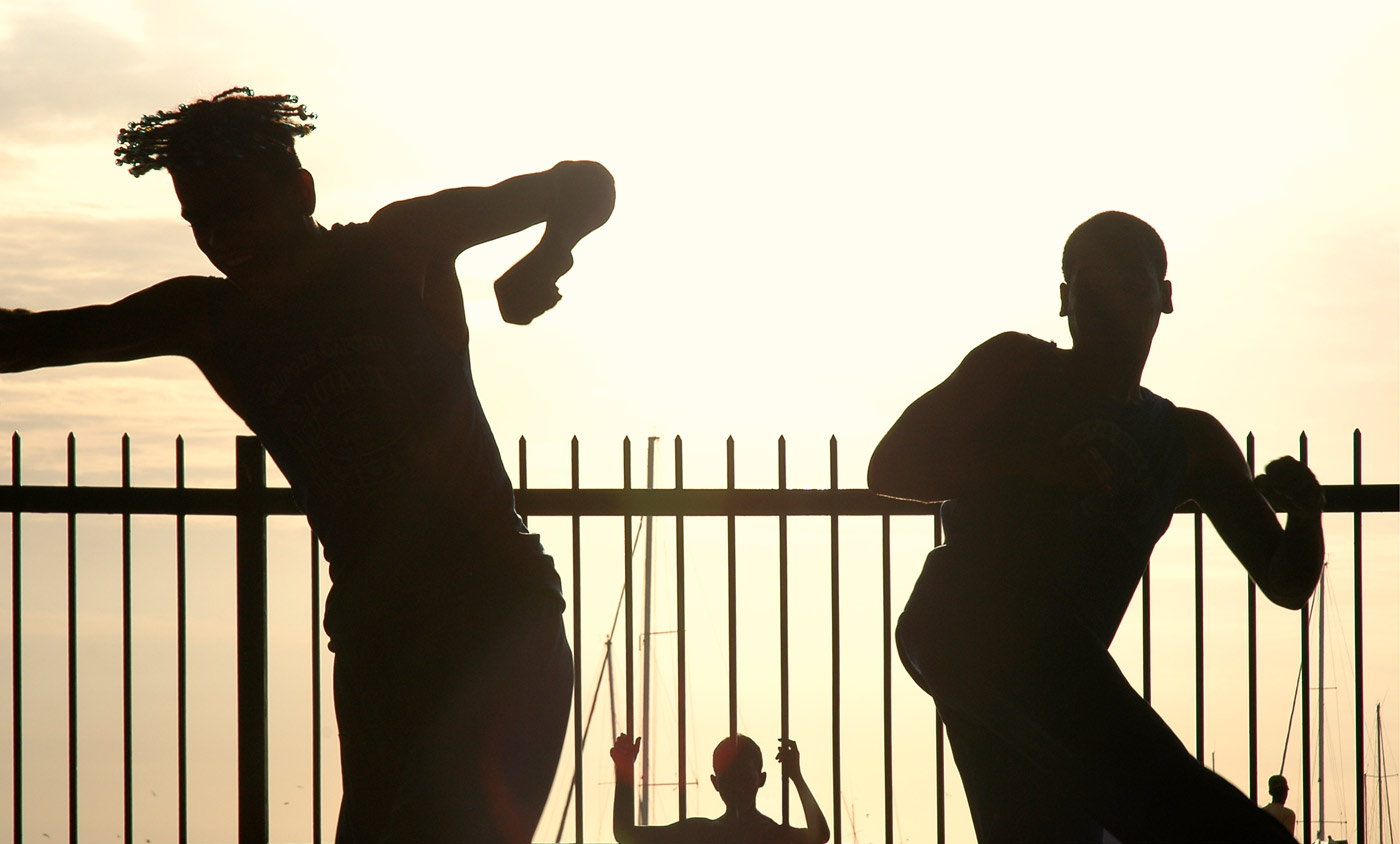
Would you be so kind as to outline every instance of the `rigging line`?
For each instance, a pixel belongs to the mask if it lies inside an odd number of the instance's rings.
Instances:
[[[595,684],[595,688],[583,734],[582,741],[586,742],[601,686],[604,671],[611,662],[611,653],[610,649],[605,652],[604,657],[600,664],[599,678]],[[556,844],[562,839],[562,834],[575,791],[571,785],[566,797],[566,802],[562,812],[560,826],[555,840]],[[620,592],[611,627],[605,642],[610,643],[614,637],[626,591],[624,586]],[[632,549],[634,558],[637,546],[640,540],[642,528],[639,523],[634,539]],[[574,782],[574,777],[572,773],[568,781]]]
[[[1284,770],[1294,717],[1296,713],[1303,669],[1303,661],[1301,659],[1295,686],[1295,692],[1285,736],[1283,752],[1278,773],[1282,774]],[[1319,592],[1314,591],[1307,612],[1307,620],[1309,625],[1313,609],[1315,608]]]

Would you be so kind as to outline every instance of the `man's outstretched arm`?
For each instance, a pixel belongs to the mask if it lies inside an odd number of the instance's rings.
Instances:
[[[11,372],[100,361],[122,361],[166,355],[191,355],[195,338],[207,336],[204,278],[175,278],[160,283],[111,304],[35,312],[19,309],[0,309],[0,371]]]
[[[372,223],[389,232],[390,242],[429,262],[451,261],[465,249],[545,222],[546,229],[538,245],[497,280],[495,287],[503,318],[522,325],[552,307],[560,299],[554,282],[572,267],[572,249],[583,237],[606,222],[614,208],[615,192],[612,176],[601,164],[589,161],[563,161],[546,171],[514,177],[489,187],[457,188],[388,205],[373,216]]]
[[[1320,577],[1325,551],[1321,520],[1324,500],[1321,488],[1311,471],[1290,456],[1269,463],[1264,474],[1253,480],[1238,446],[1215,418],[1201,411],[1181,409],[1189,451],[1189,466],[1182,494],[1198,503],[1224,541],[1269,600],[1290,609],[1304,608]],[[1280,528],[1275,510],[1287,513],[1286,525]]]

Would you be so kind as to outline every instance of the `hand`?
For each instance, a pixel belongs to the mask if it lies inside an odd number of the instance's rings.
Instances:
[[[1325,505],[1325,496],[1314,474],[1304,465],[1292,457],[1285,456],[1270,462],[1262,475],[1256,477],[1254,483],[1256,488],[1276,511],[1296,515],[1314,516],[1321,513]]]
[[[639,751],[640,737],[634,741],[630,735],[624,732],[617,737],[611,750],[610,754],[616,766],[632,768]]]
[[[571,253],[565,250],[536,247],[508,270],[495,282],[494,287],[501,315],[506,322],[519,325],[527,325],[536,317],[550,309],[562,299],[556,283],[560,277],[572,267],[573,261]]]
[[[786,739],[780,739],[780,746],[775,758],[782,766],[783,775],[785,779],[797,779],[801,777],[800,766],[800,755],[796,742]]]

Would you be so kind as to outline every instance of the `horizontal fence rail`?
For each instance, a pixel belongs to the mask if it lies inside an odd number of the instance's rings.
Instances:
[[[14,841],[23,841],[24,712],[21,703],[22,514],[56,514],[68,516],[68,697],[69,841],[76,841],[78,813],[75,520],[78,515],[101,514],[123,516],[123,685],[125,840],[132,840],[131,516],[169,515],[177,519],[179,840],[187,841],[185,709],[185,517],[220,516],[234,518],[237,544],[238,840],[263,843],[269,839],[268,786],[267,517],[299,514],[291,490],[266,486],[266,457],[256,437],[239,437],[236,450],[237,484],[234,488],[186,488],[182,441],[176,440],[176,478],[174,487],[135,487],[130,484],[129,444],[124,438],[121,487],[77,486],[73,437],[69,438],[66,485],[22,484],[20,437],[12,438],[10,486],[0,486],[0,513],[11,513],[12,672]],[[686,780],[685,518],[720,517],[727,519],[728,702],[731,731],[737,731],[736,518],[778,518],[780,702],[782,733],[788,735],[788,517],[814,516],[830,518],[832,778],[828,815],[837,844],[842,838],[841,693],[839,520],[844,517],[881,517],[882,652],[884,841],[894,842],[892,813],[894,728],[892,718],[891,516],[932,516],[941,542],[936,505],[883,498],[863,489],[838,488],[835,438],[830,443],[830,489],[787,489],[785,442],[778,440],[778,489],[735,489],[733,439],[728,444],[726,489],[684,489],[681,439],[674,446],[674,489],[634,488],[630,441],[623,441],[623,488],[581,488],[577,439],[572,444],[570,489],[529,488],[525,441],[520,440],[518,508],[523,517],[570,517],[573,535],[573,632],[575,663],[574,736],[572,801],[576,842],[584,841],[583,806],[587,793],[582,775],[584,724],[580,637],[581,519],[599,517],[622,518],[626,637],[634,642],[632,563],[635,519],[642,519],[649,535],[653,517],[674,518],[678,656],[679,783]],[[1365,817],[1362,704],[1362,514],[1400,512],[1400,485],[1361,483],[1359,431],[1354,436],[1354,483],[1324,485],[1328,512],[1353,514],[1357,772],[1354,784],[1358,823]],[[311,615],[315,841],[321,841],[320,790],[320,619],[319,548],[313,536],[310,551],[312,586]],[[1199,509],[1189,503],[1177,511],[1191,516],[1195,535],[1196,753],[1205,762],[1204,727],[1202,520]],[[1255,586],[1249,582],[1247,594],[1251,798],[1255,798],[1258,777]],[[939,841],[943,841],[944,734],[936,714],[935,783],[931,784]],[[1143,624],[1143,696],[1151,701],[1150,576],[1141,585]],[[1309,746],[1303,742],[1302,829],[1310,827]],[[626,649],[626,726],[633,733],[633,654]],[[1308,617],[1302,612],[1303,688],[1307,688]],[[1303,695],[1302,719],[1306,735],[1310,714],[1307,695]],[[790,811],[785,788],[782,813],[786,821]],[[681,816],[686,815],[685,788],[679,798]],[[650,613],[650,583],[644,612]],[[1306,463],[1306,438],[1299,442]],[[1247,449],[1253,465],[1252,436]]]

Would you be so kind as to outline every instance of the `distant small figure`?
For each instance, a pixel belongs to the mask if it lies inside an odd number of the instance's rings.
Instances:
[[[634,819],[633,767],[641,742],[622,732],[611,751],[616,773],[613,831],[618,844],[824,844],[829,838],[830,832],[825,818],[801,773],[799,752],[795,742],[782,738],[776,758],[781,764],[784,780],[790,780],[797,790],[808,827],[801,829],[777,823],[756,810],[757,791],[766,781],[761,751],[756,743],[747,736],[738,735],[722,740],[714,749],[712,783],[726,804],[726,812],[717,819],[689,818],[664,826],[636,826]]]
[[[1291,834],[1295,832],[1296,826],[1296,818],[1295,813],[1284,805],[1289,789],[1288,783],[1285,777],[1281,775],[1274,775],[1269,778],[1268,789],[1271,801],[1262,808],[1265,812],[1280,822]]]

